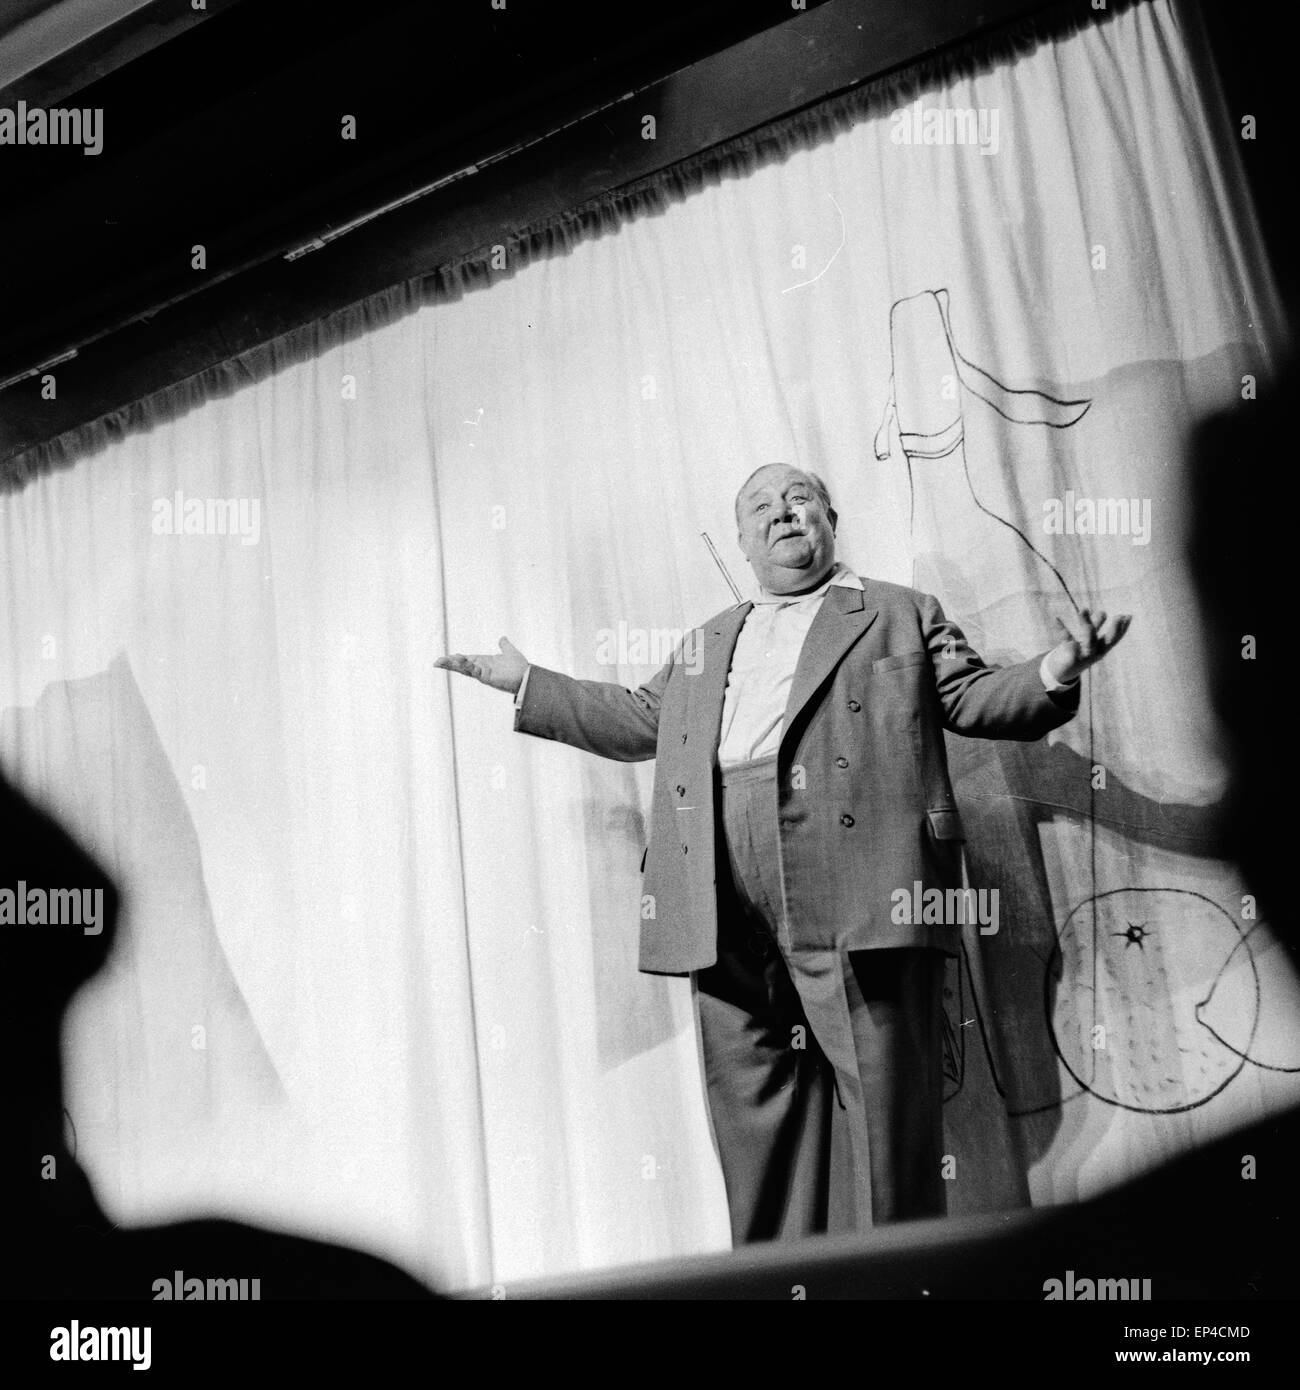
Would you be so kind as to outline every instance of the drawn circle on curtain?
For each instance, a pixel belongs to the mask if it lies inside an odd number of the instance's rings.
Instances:
[[[1081,901],[1066,917],[1046,966],[1043,1001],[1054,1048],[1070,1075],[1085,1091],[1108,1104],[1140,1113],[1171,1114],[1198,1108],[1226,1088],[1246,1064],[1260,1017],[1261,993],[1257,967],[1246,934],[1228,912],[1206,896],[1190,890],[1154,887],[1126,887],[1095,894]],[[1201,1015],[1216,993],[1222,1008],[1230,991],[1235,1006],[1249,1010],[1249,1041],[1239,1050],[1226,1046]],[[1220,961],[1207,988],[1202,981],[1214,961]],[[1053,1002],[1053,978],[1059,969],[1059,982]]]
[[[1200,1012],[1200,1021],[1223,1046],[1262,1070],[1286,1074],[1300,1073],[1300,1040],[1290,1031],[1268,1039],[1253,1034],[1244,1042],[1239,1041],[1245,1027],[1233,1008],[1234,999],[1218,999],[1219,981],[1229,974],[1231,963],[1230,957]],[[1239,950],[1253,954],[1252,941],[1265,925],[1257,920],[1244,935]],[[1265,991],[1265,1005],[1262,1009],[1264,1024],[1262,1031],[1266,1034],[1270,1031],[1267,1024],[1267,991]],[[1270,1047],[1280,1049],[1285,1060],[1272,1060],[1269,1055]],[[1254,1050],[1250,1044],[1259,1042],[1263,1052]]]

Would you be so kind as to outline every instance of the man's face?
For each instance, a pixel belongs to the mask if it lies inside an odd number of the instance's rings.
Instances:
[[[790,593],[816,587],[834,566],[835,513],[827,510],[806,474],[786,464],[774,464],[759,471],[746,486],[738,500],[739,544],[761,585],[771,593]]]

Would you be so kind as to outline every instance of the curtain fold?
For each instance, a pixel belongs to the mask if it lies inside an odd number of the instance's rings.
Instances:
[[[635,684],[653,674],[678,634],[731,602],[699,533],[706,529],[746,593],[753,587],[734,542],[734,489],[757,464],[779,458],[821,473],[837,501],[841,555],[861,572],[933,591],[989,660],[1019,660],[1046,649],[1071,600],[1135,613],[1130,638],[1091,676],[1081,717],[1042,745],[950,744],[973,882],[1001,892],[999,933],[971,939],[950,980],[950,1211],[974,1211],[1081,1196],[1297,1095],[1296,987],[1266,924],[1245,919],[1236,871],[1215,856],[1212,817],[1222,786],[1197,666],[1197,616],[1181,566],[1183,449],[1188,426],[1270,374],[1283,329],[1193,10],[1152,0],[1051,33],[1020,29],[996,61],[951,62],[796,118],[778,143],[770,132],[562,225],[510,239],[505,274],[467,263],[371,300],[25,458],[26,485],[0,498],[6,647],[0,674],[0,754],[6,774],[63,818],[127,890],[115,963],[78,998],[66,1029],[69,1099],[82,1159],[117,1219],[133,1223],[202,1208],[355,1241],[444,1286],[472,1286],[726,1246],[726,1214],[704,1108],[688,983],[636,974],[637,906],[652,766],[604,763],[512,734],[509,699],[433,668],[445,650],[491,651],[504,633],[534,661],[585,677]]]

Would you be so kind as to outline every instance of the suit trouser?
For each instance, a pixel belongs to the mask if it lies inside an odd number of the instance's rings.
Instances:
[[[775,757],[722,772],[718,873],[719,929],[717,962],[694,975],[709,1109],[723,1172],[734,1243],[864,1229],[874,1224],[943,1214],[941,1014],[945,956],[933,949],[793,950],[783,946]]]

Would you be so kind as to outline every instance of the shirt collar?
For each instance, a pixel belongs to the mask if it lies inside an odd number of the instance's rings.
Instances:
[[[803,602],[824,597],[828,589],[833,585],[862,590],[863,586],[860,578],[846,565],[841,562],[837,562],[827,580],[816,589],[803,594],[791,595],[772,594],[762,588],[758,597],[753,602],[758,605],[778,605]]]

